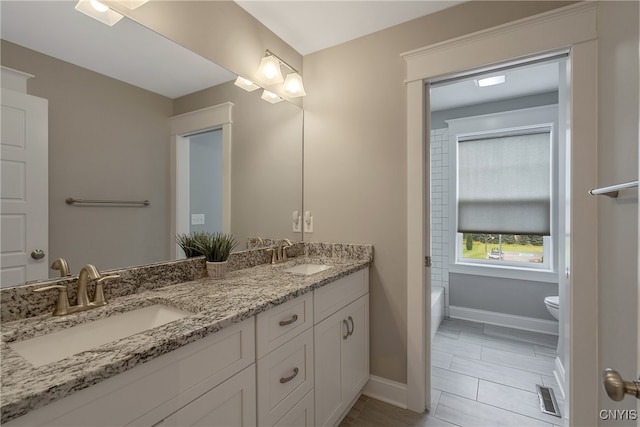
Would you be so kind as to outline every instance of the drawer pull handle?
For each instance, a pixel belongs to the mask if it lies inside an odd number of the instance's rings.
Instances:
[[[350,317],[349,315],[348,319],[351,324],[351,327],[348,333],[348,337],[349,336],[353,335],[354,329],[354,321],[351,315]]]
[[[281,326],[281,327],[289,325],[297,321],[298,317],[298,315],[296,314],[294,314],[291,319],[287,320],[283,320],[279,321],[279,326]]]
[[[343,323],[346,327],[347,333],[342,336],[343,340],[345,340],[349,337],[350,333],[349,332],[349,327],[348,323],[346,319],[343,319]]]
[[[298,375],[299,370],[297,367],[293,369],[293,374],[288,377],[280,378],[280,383],[283,384],[290,382],[292,380]]]

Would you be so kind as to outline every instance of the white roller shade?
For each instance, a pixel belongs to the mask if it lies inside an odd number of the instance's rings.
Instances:
[[[543,132],[458,141],[458,231],[464,233],[520,234],[525,235],[550,235],[551,165],[551,134],[549,129]]]

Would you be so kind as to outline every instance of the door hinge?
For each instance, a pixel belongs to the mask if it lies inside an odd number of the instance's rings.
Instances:
[[[425,256],[425,267],[426,267],[430,268],[432,265],[432,261],[431,256]]]

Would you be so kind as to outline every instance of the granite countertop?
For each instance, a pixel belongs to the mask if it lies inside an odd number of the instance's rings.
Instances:
[[[173,350],[295,298],[368,266],[372,261],[360,259],[300,257],[281,264],[273,265],[267,264],[229,272],[224,280],[201,279],[162,287],[112,299],[107,306],[71,315],[55,317],[48,314],[2,324],[0,346],[2,389],[1,424],[33,410],[46,405]],[[191,312],[195,314],[146,331],[40,367],[35,367],[12,349],[8,344],[94,320],[154,304],[163,304]],[[294,264],[311,263],[333,265],[330,269],[308,276],[287,273],[282,271]]]

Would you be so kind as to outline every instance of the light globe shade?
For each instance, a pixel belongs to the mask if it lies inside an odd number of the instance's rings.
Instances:
[[[269,55],[263,58],[257,72],[257,76],[258,80],[268,85],[272,84],[276,84],[280,83],[284,81],[281,70],[280,65],[280,61],[273,56]]]
[[[287,75],[283,85],[284,94],[290,97],[298,97],[306,95],[303,84],[302,77],[297,73],[292,73]]]
[[[75,9],[109,26],[112,26],[122,19],[124,16],[110,9],[105,5],[96,0],[79,0],[75,7]]]
[[[238,76],[234,84],[239,87],[249,92],[251,92],[255,90],[260,88],[260,87],[249,80],[244,78],[240,76]]]
[[[277,103],[283,100],[283,98],[282,98],[276,94],[267,90],[264,90],[262,96],[260,97],[264,100],[273,104]]]

